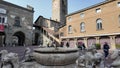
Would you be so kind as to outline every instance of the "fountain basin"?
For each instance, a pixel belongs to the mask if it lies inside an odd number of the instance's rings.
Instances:
[[[33,56],[37,62],[43,65],[52,66],[60,66],[67,65],[75,63],[76,59],[79,57],[79,53],[77,48],[58,48],[57,50],[54,48],[37,48],[39,49],[35,49],[33,53]]]

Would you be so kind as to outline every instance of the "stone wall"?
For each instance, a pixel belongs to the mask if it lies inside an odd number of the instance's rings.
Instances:
[[[13,41],[12,43],[12,36],[17,36],[18,38],[19,41],[20,39],[19,44],[21,45],[25,44],[28,45],[32,45],[32,33],[33,19],[33,15],[34,11],[32,8],[31,10],[26,8],[15,5],[4,1],[1,1],[0,4],[0,8],[2,8],[6,10],[8,12],[5,14],[7,18],[6,20],[7,22],[6,23],[7,25],[5,27],[5,31],[4,31],[6,38],[5,43],[11,45],[12,45]],[[0,14],[1,17],[3,14]],[[24,37],[24,41],[23,39]]]

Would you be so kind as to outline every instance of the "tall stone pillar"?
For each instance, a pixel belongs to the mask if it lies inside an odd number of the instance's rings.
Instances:
[[[7,35],[6,33],[6,42],[5,40],[6,46],[12,46],[12,36],[9,32]]]
[[[2,36],[0,36],[0,46],[2,46]]]
[[[77,38],[74,38],[75,47],[77,47],[76,42],[77,44]]]
[[[88,47],[87,40],[87,38],[84,38],[84,43],[86,47]]]
[[[116,49],[115,42],[115,36],[110,36],[110,40],[111,44],[110,49],[112,50]]]
[[[2,38],[1,42],[2,40],[2,45],[4,48],[4,43],[5,35],[3,35]]]
[[[96,43],[100,43],[99,37],[96,37]]]

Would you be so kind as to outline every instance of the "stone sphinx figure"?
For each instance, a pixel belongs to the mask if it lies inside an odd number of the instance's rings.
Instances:
[[[1,64],[1,68],[18,68],[19,66],[19,58],[17,53],[11,53],[13,52],[9,53],[8,52],[7,50],[3,50],[0,52],[1,54],[1,59],[2,63]]]
[[[85,53],[86,54],[84,54],[77,59],[76,64],[80,67],[86,67],[87,68],[92,67],[93,68],[98,66],[96,65],[101,65],[100,64],[103,60],[103,54],[102,53],[98,53],[96,50],[96,49],[95,45],[90,45],[87,49]],[[96,63],[97,63],[98,64],[96,64]]]
[[[116,49],[116,51],[115,49],[111,55],[111,58],[113,61],[111,65],[111,67],[116,68],[120,68],[120,50]]]
[[[24,55],[24,59],[23,62],[29,62],[33,60],[32,55],[31,49],[28,47],[25,49]]]

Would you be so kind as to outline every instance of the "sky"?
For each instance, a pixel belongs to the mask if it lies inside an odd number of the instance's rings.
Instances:
[[[29,5],[33,7],[35,12],[34,13],[34,22],[40,15],[46,18],[50,19],[50,18],[52,15],[52,0],[3,0],[17,5],[24,7],[26,7],[26,5]],[[105,1],[106,0],[68,0],[68,14],[71,13],[72,13],[81,9],[83,9],[92,5]]]

